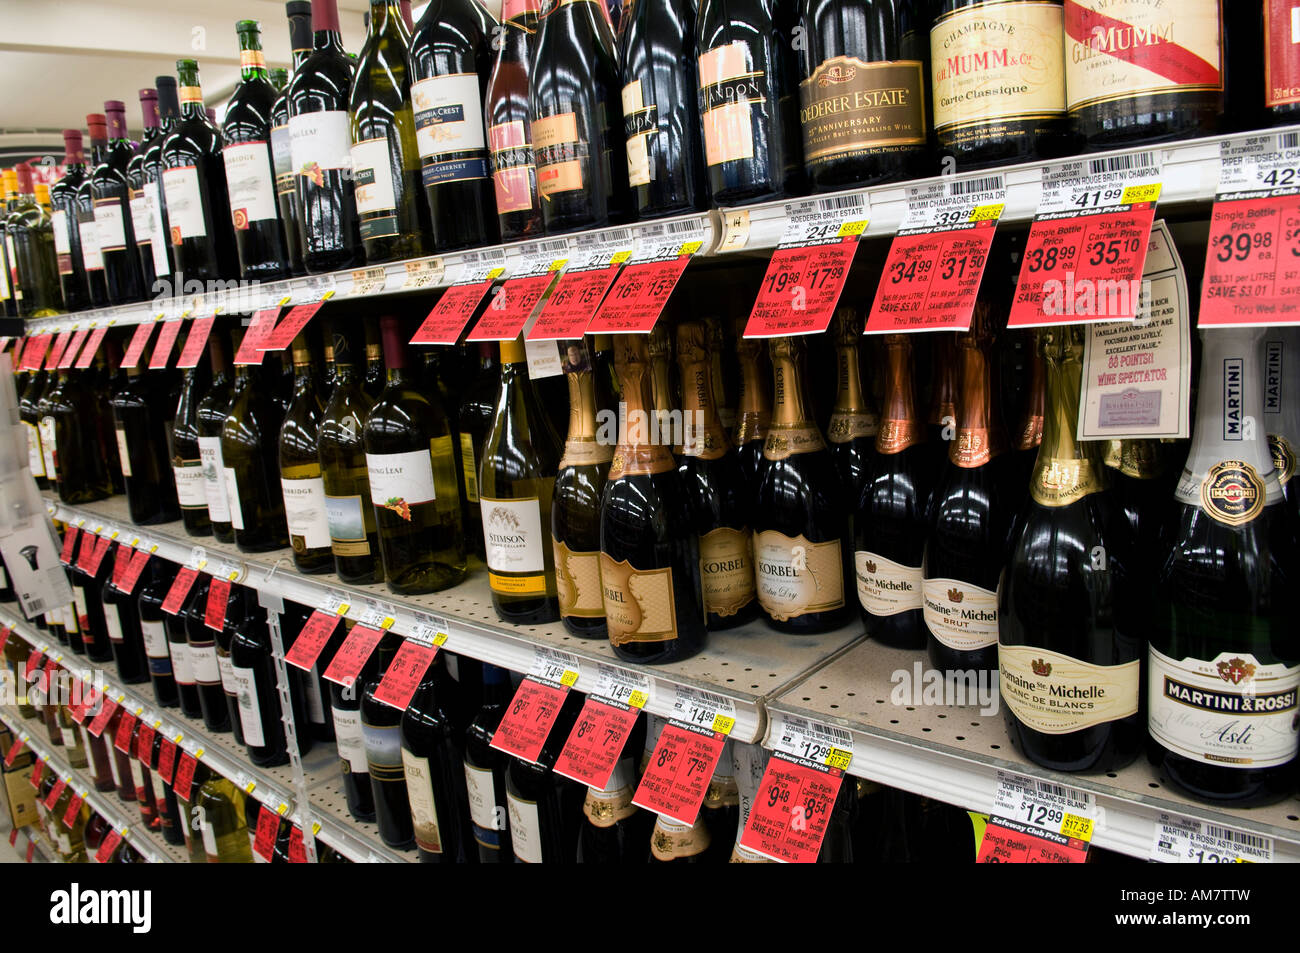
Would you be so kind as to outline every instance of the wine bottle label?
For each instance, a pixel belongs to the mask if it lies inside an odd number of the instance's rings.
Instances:
[[[355,143],[351,149],[357,210],[363,217],[361,224],[361,238],[366,239],[398,235],[396,211],[397,202],[392,171],[392,159],[387,138],[378,138]]]
[[[1040,505],[1046,507],[1060,507],[1072,504],[1092,493],[1101,491],[1104,487],[1091,461],[1085,458],[1045,458],[1041,452],[1036,462],[1030,489],[1030,497]]]
[[[464,766],[468,796],[469,808],[475,840],[481,845],[493,849],[500,849],[500,839],[499,830],[504,829],[506,818],[498,814],[498,808],[495,798],[494,776],[491,770],[480,768],[466,762]]]
[[[359,710],[347,710],[334,707],[332,713],[338,753],[341,761],[351,773],[364,774],[368,772],[364,737],[362,731],[360,714]]]
[[[291,117],[289,123],[291,158],[296,183],[304,178],[319,187],[324,187],[323,172],[334,170],[351,170],[351,136],[348,112],[340,110],[305,113]]]
[[[150,621],[141,619],[141,631],[146,652],[150,659],[169,659],[168,645],[164,625],[161,621]]]
[[[104,619],[106,631],[110,642],[120,645],[124,643],[124,637],[116,602],[103,602]]]
[[[971,139],[1012,136],[1008,123],[1059,118],[1065,113],[1065,95],[1062,5],[1041,0],[997,0],[973,4],[939,17],[931,30],[931,41],[935,127],[944,145],[956,145]]]
[[[376,782],[401,782],[404,778],[404,771],[401,757],[400,726],[376,726],[369,723],[362,717],[361,724],[366,756],[367,771]]]
[[[734,616],[753,601],[756,595],[752,554],[752,536],[748,529],[739,530],[728,527],[718,527],[701,536],[699,541],[701,558],[703,592],[706,612],[725,617]]]
[[[466,490],[466,499],[468,503],[480,503],[478,487],[476,455],[473,438],[470,434],[463,432],[459,435],[461,451],[460,455],[462,471]]]
[[[199,685],[214,687],[221,685],[221,675],[214,641],[194,641],[192,638],[189,642],[189,653],[194,679]]]
[[[163,214],[166,208],[162,182],[161,179],[146,187],[146,198],[152,219],[151,234],[155,237],[151,245],[155,274],[160,277],[171,274],[170,261],[167,248],[167,232],[163,224]]]
[[[238,483],[238,478],[236,470],[230,467],[222,467],[226,496],[229,503],[229,520],[234,529],[241,530],[245,529]]]
[[[871,616],[886,617],[922,608],[923,571],[921,566],[911,567],[885,558],[876,553],[858,550],[855,554],[855,564],[858,596],[862,606]]]
[[[187,641],[173,641],[169,639],[168,645],[174,677],[178,684],[187,685],[195,684],[194,671],[190,649]]]
[[[261,50],[241,49],[240,54],[240,58],[241,68],[254,68],[265,69],[266,67],[264,52]]]
[[[62,210],[54,210],[51,214],[53,235],[59,273],[61,275],[73,274],[71,235],[69,231],[69,219],[67,213]],[[7,280],[7,276],[0,276],[0,279]]]
[[[207,817],[205,812],[195,811],[195,822],[199,825],[201,832],[201,837],[207,862],[212,863],[220,862],[219,850],[216,837],[211,818]]]
[[[273,127],[270,134],[277,195],[293,195],[295,191],[291,139],[288,124],[286,124]],[[286,228],[290,227],[290,223],[285,222]]]
[[[1268,434],[1269,447],[1280,486],[1286,487],[1296,472],[1297,463],[1296,452],[1284,435],[1277,434]]]
[[[55,422],[52,417],[47,416],[40,419],[39,426],[39,434],[41,447],[44,458],[44,467],[46,476],[54,480],[57,476],[56,455]]]
[[[543,198],[562,193],[584,189],[583,167],[587,159],[588,144],[580,139],[576,115],[570,111],[533,120],[531,129],[539,193]]]
[[[127,443],[126,435],[123,427],[119,425],[114,428],[114,430],[118,451],[120,469],[124,477],[129,477],[133,476],[130,463],[130,456]]]
[[[537,498],[493,499],[483,497],[480,503],[490,587],[495,592],[505,595],[545,595],[546,586],[540,502]]]
[[[931,635],[942,644],[956,651],[972,651],[994,645],[998,638],[998,602],[997,593],[957,580],[945,578],[925,578],[922,587],[924,620]]]
[[[1067,103],[1070,110],[1147,94],[1223,89],[1220,0],[1186,0],[1175,5],[1153,3],[1149,0],[1066,0],[1064,11]]]
[[[543,859],[541,832],[537,803],[520,798],[511,792],[507,792],[507,806],[513,850],[517,861],[524,863],[542,863]]]
[[[204,238],[207,234],[203,197],[197,168],[192,166],[165,169],[162,173],[162,183],[170,232],[170,240],[173,245],[181,245],[184,239]]]
[[[1270,107],[1300,103],[1300,15],[1293,0],[1266,0],[1264,6],[1265,106]]]
[[[238,231],[247,230],[252,222],[278,220],[278,212],[269,145],[265,140],[226,146],[222,151],[227,180],[230,211],[234,228]]]
[[[828,426],[826,438],[830,443],[838,444],[847,443],[861,437],[875,438],[879,429],[879,420],[876,414],[863,411],[838,411],[833,413]]]
[[[610,462],[614,455],[614,446],[594,440],[566,440],[559,468],[587,466]]]
[[[426,187],[456,180],[487,178],[486,138],[479,78],[475,72],[426,78],[412,83],[411,98],[415,121],[418,153],[424,161],[423,180]]]
[[[1034,730],[1047,734],[1065,734],[1135,715],[1138,710],[1140,687],[1140,660],[1117,665],[1097,665],[1057,652],[1025,645],[999,645],[1000,692],[1003,700],[1021,723]]]
[[[755,154],[753,113],[756,108],[762,109],[767,100],[767,78],[763,71],[753,71],[749,46],[744,41],[738,40],[704,52],[698,58],[697,69],[700,92],[699,99],[707,165],[711,166],[733,161],[752,159]]]
[[[978,468],[989,463],[993,455],[990,434],[987,428],[962,427],[957,431],[956,438],[950,446],[949,459],[956,466],[969,469]]]
[[[812,613],[836,610],[844,606],[844,587],[841,542],[838,538],[823,542],[813,542],[801,535],[792,538],[774,530],[756,531],[754,539],[755,573],[759,602],[770,617],[779,622]]]
[[[321,477],[306,479],[282,479],[281,484],[290,542],[294,552],[301,554],[314,549],[323,549],[330,545],[331,535],[326,513],[326,500],[323,481]]]
[[[832,158],[873,150],[924,146],[927,134],[924,103],[924,64],[919,61],[906,60],[869,63],[852,56],[837,56],[824,61],[800,85],[800,119],[803,135],[805,161],[812,169]]]
[[[218,646],[217,653],[217,659],[221,683],[224,693],[235,698],[238,694],[233,665],[229,652],[221,650]]]
[[[629,181],[632,187],[648,185],[654,177],[649,151],[649,136],[656,133],[658,121],[657,106],[652,103],[648,105],[644,103],[642,83],[638,78],[624,86],[621,92]]]
[[[677,629],[671,567],[641,571],[634,568],[625,560],[616,562],[602,551],[600,558],[602,593],[609,640],[615,646],[633,642],[661,642],[677,639]]]
[[[123,250],[126,246],[125,218],[121,202],[116,198],[96,200],[94,208],[95,222],[98,234],[100,252]]]
[[[81,243],[83,266],[86,271],[103,270],[103,263],[99,245],[99,229],[97,224],[93,219],[89,221],[79,221],[78,227]]]
[[[332,552],[336,556],[363,556],[370,553],[364,518],[362,497],[358,495],[341,497],[325,495],[325,508]]]
[[[1297,692],[1300,687],[1300,666],[1264,664],[1250,653],[1223,652],[1211,660],[1188,658],[1176,660],[1149,646],[1148,665],[1148,729],[1152,738],[1167,749],[1195,761],[1225,768],[1262,768],[1286,764],[1296,758],[1298,733]]]
[[[173,473],[179,504],[184,510],[207,510],[208,500],[202,459],[195,460],[184,460],[178,465],[173,465]]]
[[[562,617],[591,618],[602,618],[605,614],[601,584],[600,551],[587,552],[570,550],[566,543],[560,540],[553,540],[553,553],[560,613]]]
[[[488,137],[498,213],[503,215],[513,212],[530,210],[535,203],[533,192],[536,172],[533,153],[528,137],[527,126],[521,119],[488,126]]]
[[[703,821],[697,821],[695,825],[682,824],[659,815],[656,819],[651,838],[651,853],[654,858],[661,861],[672,861],[698,855],[707,850],[711,843],[711,836]]]
[[[254,672],[252,668],[237,667],[232,665],[233,689],[238,698],[238,705],[242,730],[246,745],[250,747],[265,747],[267,743],[261,717]]]
[[[1183,502],[1199,506],[1215,520],[1232,526],[1241,525],[1252,520],[1262,512],[1267,501],[1267,489],[1264,481],[1254,466],[1244,460],[1225,460],[1212,465],[1193,491],[1194,497],[1186,484],[1194,482],[1185,471],[1175,496]]]
[[[130,759],[130,772],[133,785],[137,792],[138,797],[143,794],[145,784],[142,763],[132,756]],[[130,746],[134,752],[136,741],[132,738]]]
[[[436,496],[431,454],[428,449],[392,454],[366,454],[367,469],[372,503],[376,509],[387,509],[409,522],[411,506],[434,501]]]
[[[88,610],[85,590],[84,586],[77,586],[73,585],[73,597],[78,616],[79,625],[82,630],[86,629],[88,625]]]
[[[407,792],[417,847],[427,853],[439,854],[443,852],[437,816],[436,804],[429,761],[412,753],[403,746],[401,751]]]
[[[137,247],[151,243],[153,239],[152,228],[152,222],[144,189],[133,190],[130,201],[130,217]]]
[[[46,476],[45,462],[41,446],[40,433],[37,426],[22,420],[22,425],[27,435],[28,451],[28,464],[33,476],[38,477]]]
[[[770,461],[782,460],[796,454],[814,452],[826,448],[820,431],[815,423],[808,422],[802,425],[792,426],[771,425],[764,442],[763,451],[764,458]]]

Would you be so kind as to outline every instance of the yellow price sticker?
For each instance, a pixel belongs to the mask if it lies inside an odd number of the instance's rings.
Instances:
[[[277,811],[278,815],[283,816],[288,812],[290,805],[286,802],[281,801],[278,806]]]
[[[556,259],[551,262],[549,270],[553,272],[561,270],[568,262],[567,257],[562,259]]]
[[[326,301],[336,294],[334,289],[330,289],[323,294],[320,300],[322,303]]]
[[[350,609],[350,605],[347,603],[340,603],[335,612],[340,616],[345,616]]]
[[[250,781],[243,787],[248,794],[252,794],[256,787],[256,781]]]
[[[158,544],[154,542],[149,548],[150,554],[155,554],[158,549]]]
[[[646,692],[639,690],[635,690],[628,696],[628,703],[630,707],[642,709],[648,701],[648,696]]]
[[[134,548],[138,547],[140,543],[140,538],[137,536],[131,539],[130,544],[131,547]]]
[[[1161,194],[1161,182],[1126,187],[1121,198],[1121,204],[1130,204],[1148,202],[1156,202]]]
[[[196,751],[194,755],[196,759],[201,759],[205,753],[205,749],[199,747]]]
[[[201,559],[198,563],[196,568],[200,571],[204,569],[209,562],[205,559]]]
[[[974,209],[969,217],[968,221],[974,222],[999,219],[1005,208],[1005,203],[996,203],[978,206]]]
[[[114,529],[110,534],[110,539],[116,540],[120,534],[120,530]]]
[[[852,759],[852,753],[835,747],[831,747],[823,763],[826,766],[843,770],[847,770]]]
[[[433,643],[435,646],[442,647],[448,641],[448,634],[444,632],[438,632],[433,639]]]
[[[488,274],[487,279],[490,280],[495,280],[500,277],[505,273],[505,269],[502,266],[491,270]]]
[[[866,219],[861,221],[847,222],[842,225],[838,233],[839,237],[854,236],[859,236],[863,234],[869,224]]]
[[[712,727],[714,731],[728,736],[733,729],[735,724],[735,718],[721,715],[716,715]]]
[[[230,572],[228,576],[229,581],[234,582],[239,578],[240,574],[240,570],[237,569]]]
[[[95,535],[101,535],[105,527],[101,524],[96,525],[93,531]]]
[[[313,836],[318,835],[321,829],[321,824],[318,822],[312,822],[312,832]]]
[[[281,307],[287,305],[292,299],[292,295],[286,295],[279,300],[278,306]]]
[[[619,251],[611,256],[610,261],[611,265],[622,264],[628,260],[631,255],[631,251]]]
[[[692,255],[698,252],[702,246],[702,241],[687,242],[682,244],[678,251],[678,255]]]
[[[395,623],[395,619],[391,617],[385,617],[380,624],[380,629],[386,630],[390,629]]]
[[[566,669],[560,681],[564,685],[568,687],[573,687],[576,683],[579,677],[579,673],[575,671]]]
[[[166,313],[160,312],[154,316],[153,320],[156,322],[162,321]]]
[[[1075,838],[1086,842],[1090,841],[1093,833],[1094,823],[1093,819],[1067,813],[1063,819],[1059,833],[1063,836]]]

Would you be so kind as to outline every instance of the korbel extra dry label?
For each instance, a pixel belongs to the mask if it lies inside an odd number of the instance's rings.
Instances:
[[[1140,686],[1140,662],[1136,659],[1125,664],[1106,666],[1089,663],[1058,652],[1023,645],[1011,646],[999,644],[1000,693],[1009,708],[1024,725],[1046,734],[1063,734],[1131,716],[1138,711]]]
[[[604,608],[610,642],[615,646],[632,642],[662,642],[677,639],[675,605],[671,567],[643,571],[633,568],[627,560],[616,561],[602,552],[600,559],[600,569]]]
[[[836,610],[844,605],[844,586],[840,539],[814,543],[802,535],[790,537],[773,530],[757,532],[754,538],[755,573],[759,602],[770,617],[778,621],[783,621],[811,613]]]
[[[923,64],[919,61],[906,60],[869,63],[852,56],[839,56],[824,60],[800,86],[800,122],[803,133],[805,161],[814,168],[820,163],[838,157],[863,151],[907,147],[923,147],[926,141]]]
[[[553,540],[553,548],[559,609],[562,617],[601,618],[605,613],[601,584],[600,551],[587,552],[571,550],[564,541]]]
[[[755,599],[755,586],[750,531],[719,527],[699,537],[702,568],[702,585],[706,611],[724,618],[735,615]]]

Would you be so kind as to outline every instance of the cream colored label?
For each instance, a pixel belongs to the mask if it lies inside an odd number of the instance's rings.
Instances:
[[[774,530],[757,532],[754,538],[755,574],[758,597],[763,608],[774,620],[782,621],[811,613],[834,610],[844,606],[844,587],[840,539],[812,543],[802,535],[791,538]]]
[[[563,455],[558,468],[586,466],[610,462],[614,454],[614,447],[606,443],[601,443],[595,440],[566,440]]]
[[[523,863],[542,863],[544,859],[541,838],[541,833],[537,802],[524,800],[507,791],[507,807],[513,850],[516,860]]]
[[[636,642],[661,642],[677,639],[676,617],[671,568],[637,571],[626,561],[615,561],[603,552],[599,558],[603,600],[610,642],[614,645]]]
[[[923,580],[923,616],[930,633],[945,646],[958,651],[971,651],[991,646],[998,641],[998,605],[996,593],[967,583],[945,578],[932,578]]]
[[[29,456],[29,468],[35,477],[46,477],[46,471],[41,446],[40,432],[36,426],[26,421],[21,421],[27,435]]]
[[[1041,0],[979,3],[941,18],[931,30],[931,45],[935,127],[941,134],[953,127],[1060,116],[1065,110],[1063,32],[1063,9],[1060,4]]]
[[[584,552],[570,550],[563,541],[553,541],[554,561],[560,614],[565,617],[598,618],[606,615],[601,586],[601,556],[598,551]]]
[[[648,133],[643,130],[641,120],[648,112],[653,116],[653,105],[649,111],[644,106],[641,80],[635,80],[622,88],[622,108],[627,135],[626,144],[629,184],[635,187],[649,184],[652,177],[648,147]]]
[[[768,432],[764,442],[763,455],[767,460],[781,460],[795,454],[813,452],[824,449],[825,445],[821,433],[816,424],[810,422],[800,426],[773,426]]]
[[[764,102],[765,76],[750,70],[750,49],[744,41],[738,40],[707,51],[699,56],[697,65],[701,104],[701,116],[707,165],[754,158],[753,106]]]
[[[826,436],[828,441],[836,444],[847,443],[860,437],[875,438],[879,429],[879,419],[874,413],[864,412],[834,412],[830,420]]]
[[[117,426],[114,431],[118,450],[120,468],[121,472],[124,477],[131,477],[133,475],[130,463],[130,456],[125,431],[122,426]]]
[[[417,845],[423,851],[436,854],[443,853],[429,760],[415,755],[403,746],[401,754],[415,837]]]
[[[652,833],[651,844],[652,856],[661,861],[670,861],[698,855],[707,850],[711,843],[711,836],[707,827],[702,820],[697,820],[695,825],[682,824],[660,815],[656,820]]]
[[[1138,711],[1140,684],[1140,663],[1137,659],[1121,665],[1105,666],[1088,663],[1057,652],[1029,646],[1011,646],[999,644],[1000,693],[1004,701],[1019,720],[1028,727],[1045,734],[1066,734],[1133,715]]]
[[[911,567],[886,559],[872,552],[860,551],[855,553],[855,562],[857,589],[861,605],[873,616],[883,617],[922,608],[923,571],[921,566]]]
[[[750,531],[719,527],[700,537],[703,591],[706,611],[724,617],[733,616],[755,599],[755,586],[752,556],[752,541]]]
[[[579,141],[576,114],[569,112],[534,120],[531,127],[539,195],[548,196],[563,192],[580,190],[584,187],[582,162],[575,157]]]

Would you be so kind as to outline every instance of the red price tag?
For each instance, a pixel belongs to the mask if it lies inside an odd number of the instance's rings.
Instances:
[[[6,754],[4,760],[5,767],[12,767],[25,744],[21,738],[17,738],[12,745]]]
[[[280,820],[276,814],[264,806],[260,812],[257,823],[253,849],[256,854],[269,862],[272,860],[275,842],[278,831]]]
[[[176,365],[178,369],[187,369],[196,367],[202,355],[215,320],[215,315],[194,320],[191,324],[186,339]]]
[[[57,368],[68,345],[72,332],[68,331],[62,331],[55,336],[53,344],[46,357],[45,366],[46,370],[53,370]]]
[[[121,369],[129,369],[137,367],[144,350],[153,332],[154,322],[150,321],[137,325],[134,333],[122,358]]]
[[[212,577],[206,597],[205,610],[205,625],[209,628],[219,631],[224,627],[228,608],[231,584],[227,579]]]
[[[530,762],[535,762],[560,712],[569,689],[525,677],[521,683],[503,717],[491,742],[492,747]]]
[[[110,829],[105,835],[95,855],[95,860],[99,863],[107,863],[114,853],[121,842],[122,836],[120,832]]]
[[[163,738],[160,745],[157,773],[163,784],[171,784],[176,759],[177,749],[176,745],[169,738]]]
[[[72,828],[82,807],[84,800],[82,796],[74,791],[63,816],[63,822],[65,827]]]
[[[52,658],[45,662],[44,671],[46,682],[47,692],[53,696],[59,665]]]
[[[68,526],[63,537],[63,544],[60,556],[60,561],[65,565],[69,565],[72,560],[74,551],[79,534],[78,528],[73,526]]]
[[[24,671],[24,679],[29,682],[32,680],[33,675],[44,659],[44,654],[38,649],[34,649],[30,653],[26,661]]]
[[[375,693],[375,699],[400,710],[405,710],[425,673],[436,656],[437,648],[406,639],[395,654]]]
[[[1089,845],[1083,841],[1000,817],[990,817],[978,851],[977,863],[1084,863]]]
[[[1300,324],[1300,194],[1216,202],[1212,210],[1198,322],[1198,327],[1282,325]]]
[[[306,326],[322,306],[323,302],[294,306],[285,317],[264,340],[260,346],[262,350],[282,350],[291,345],[294,339]]]
[[[129,566],[132,552],[126,545],[119,545],[116,550],[111,575],[111,580],[114,588],[119,588],[118,583],[123,577]]]
[[[743,333],[745,337],[765,337],[822,332],[828,327],[858,246],[858,237],[850,235],[831,243],[776,249],[760,286],[760,290]]]
[[[76,331],[60,358],[57,365],[59,369],[68,369],[72,367],[87,338],[91,333],[90,329],[86,328]]]
[[[83,682],[73,683],[79,697],[69,708],[70,713],[74,720],[79,724],[83,723],[88,712],[93,708],[98,712],[97,701],[99,694],[93,687]]]
[[[76,360],[75,367],[79,369],[86,369],[90,367],[108,331],[108,327],[100,327],[93,330]]]
[[[316,609],[303,626],[289,651],[285,654],[285,661],[304,671],[311,671],[338,624],[340,616]]]
[[[291,828],[289,837],[288,850],[289,863],[304,864],[307,862],[303,840],[304,836],[302,830],[295,825]]]
[[[24,369],[33,370],[40,370],[51,342],[51,336],[47,334],[38,334],[27,339],[21,364]]]
[[[555,277],[554,271],[543,274],[510,279],[502,285],[466,340],[471,341],[507,341],[516,339]]]
[[[120,579],[115,579],[114,586],[128,596],[132,595],[138,583],[140,577],[150,558],[150,554],[142,549],[131,554],[128,564]]]
[[[417,330],[409,343],[416,344],[455,344],[484,297],[493,284],[490,279],[476,284],[452,285],[445,290],[429,314]]]
[[[141,720],[137,738],[135,756],[146,768],[152,763],[152,751],[156,733],[154,728]]]
[[[3,650],[7,642],[13,631],[11,628],[5,627],[0,627],[0,656],[3,656]]]
[[[262,363],[264,357],[263,344],[273,329],[279,312],[279,307],[256,312],[242,339],[233,363],[237,365],[257,365]]]
[[[355,680],[384,634],[381,630],[360,624],[354,625],[323,674],[324,678],[345,687],[350,686]]]
[[[1008,328],[1080,323],[1109,322],[1134,319],[1140,299],[1141,281],[1154,215],[1153,203],[1136,203],[1127,208],[1094,214],[1036,220],[1031,227],[1008,322]]]
[[[626,266],[600,305],[597,313],[587,329],[588,333],[628,332],[646,333],[652,330],[690,260],[690,255],[683,255],[674,259],[645,262]]]
[[[97,575],[104,558],[112,544],[112,540],[107,537],[96,538],[92,536],[91,540],[94,545],[89,547],[83,542],[78,559],[78,566],[92,577]]]
[[[114,738],[114,745],[117,750],[128,756],[132,756],[131,741],[136,722],[136,717],[123,709]]]
[[[39,788],[45,765],[42,759],[37,757],[34,763],[32,771],[29,777],[29,783],[35,788]]]
[[[42,803],[47,810],[53,810],[59,798],[67,787],[67,782],[60,777],[51,788]]]
[[[967,228],[938,230],[897,236],[893,241],[866,327],[867,333],[945,330],[968,331],[979,287],[995,232],[995,220],[974,222]]]
[[[633,799],[633,803],[689,826],[695,822],[725,743],[725,736],[710,729],[674,721],[666,723]]]
[[[771,757],[751,809],[741,840],[742,845],[773,859],[794,863],[815,863],[827,830],[830,816],[843,779],[842,771],[776,752]]]
[[[556,772],[593,788],[602,789],[608,783],[639,713],[637,709],[621,703],[589,696],[554,766]]]
[[[173,783],[174,793],[180,798],[188,803],[191,799],[193,778],[197,765],[195,758],[187,752],[181,752],[175,771],[175,775]]]
[[[101,737],[108,723],[117,709],[117,703],[106,695],[102,695],[100,711],[91,722],[88,729],[95,738]]]
[[[10,846],[15,846],[17,838],[18,830],[17,828],[12,828],[9,837],[9,842]]]
[[[183,321],[176,320],[161,323],[158,337],[153,349],[148,366],[149,369],[166,369]]]
[[[197,577],[198,573],[194,570],[184,566],[176,574],[161,607],[164,612],[174,615],[180,611],[184,601]]]
[[[562,275],[527,336],[528,340],[574,339],[582,336],[593,319],[619,271],[619,264],[606,267],[568,272]]]

